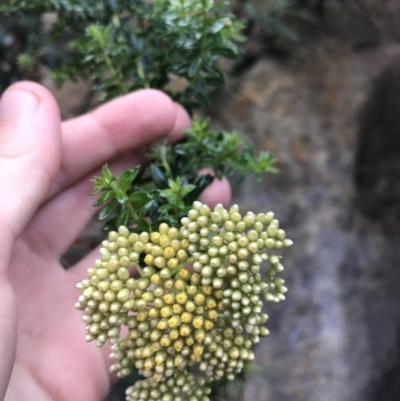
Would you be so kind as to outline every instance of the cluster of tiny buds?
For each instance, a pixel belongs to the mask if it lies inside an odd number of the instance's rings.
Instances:
[[[175,376],[167,379],[164,379],[159,382],[150,379],[137,381],[134,386],[129,387],[126,392],[127,397],[127,401],[205,401],[209,401],[209,395],[211,391],[209,388],[205,387],[205,383],[204,379],[194,377],[194,375],[186,371],[185,372],[176,374]]]
[[[279,250],[292,245],[272,213],[240,215],[237,204],[227,210],[220,204],[212,210],[205,204],[194,202],[193,207],[182,220],[180,229],[162,223],[156,232],[131,233],[127,227],[119,227],[118,232],[110,232],[100,251],[100,257],[88,271],[88,278],[77,284],[82,293],[75,307],[84,311],[83,319],[86,324],[86,341],[95,341],[100,348],[107,340],[112,346],[111,356],[115,361],[110,371],[120,377],[127,376],[135,366],[145,378],[127,391],[128,401],[160,399],[161,400],[208,401],[206,383],[224,377],[231,380],[241,371],[245,363],[254,359],[252,348],[268,331],[264,325],[269,317],[263,311],[263,302],[278,302],[285,299],[286,288],[282,279],[274,276],[284,268],[280,262]],[[189,370],[195,363],[202,375],[196,379]],[[133,267],[139,272],[140,278],[131,277]],[[264,261],[268,263],[266,271],[262,273],[261,265]]]

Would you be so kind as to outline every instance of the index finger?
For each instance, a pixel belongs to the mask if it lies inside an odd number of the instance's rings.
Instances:
[[[148,89],[135,92],[116,99],[83,116],[64,122],[62,129],[63,150],[60,170],[49,191],[48,199],[63,189],[73,184],[96,168],[119,154],[133,149],[137,149],[157,140],[167,137],[173,139],[179,137],[185,129],[190,126],[190,119],[183,107],[173,102],[168,96],[157,90]]]

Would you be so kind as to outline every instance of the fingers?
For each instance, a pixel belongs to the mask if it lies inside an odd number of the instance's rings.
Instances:
[[[199,200],[204,203],[208,205],[212,209],[219,203],[224,205],[228,205],[230,201],[231,197],[231,189],[230,184],[227,178],[223,177],[221,180],[215,177],[212,183],[205,189],[201,195]],[[209,168],[205,168],[198,172],[201,174],[209,174],[215,176],[214,172]]]
[[[59,168],[61,143],[61,125],[58,107],[52,95],[43,87],[37,84],[28,82],[21,82],[10,87],[3,95],[0,101],[0,180],[1,202],[0,237],[12,241],[20,233],[40,204]],[[0,261],[7,263],[8,258],[4,258],[5,254],[0,254]],[[1,247],[3,253],[5,248],[3,242]]]
[[[172,139],[180,136],[185,129],[190,126],[190,118],[183,108],[160,91],[147,89],[135,92],[114,100],[83,116],[68,121],[63,124],[63,153],[60,171],[48,194],[48,198],[74,183],[119,154],[132,149],[136,149],[167,136]]]
[[[144,152],[137,148],[163,137],[173,140],[180,136],[185,129],[190,126],[190,120],[185,110],[171,101],[166,95],[154,90],[140,91],[109,103],[88,115],[72,120],[64,125],[63,140],[63,165],[48,195],[55,194],[38,213],[24,234],[24,240],[31,244],[38,251],[45,255],[58,257],[63,254],[83,229],[97,210],[92,206],[94,199],[89,196],[93,189],[90,179],[95,173],[93,169],[109,161],[112,156],[125,151],[125,155],[118,155],[111,168],[114,174],[118,175],[124,171],[142,162]],[[127,109],[135,109],[135,114],[127,113]],[[126,154],[126,149],[136,149]],[[64,191],[58,193],[63,187]]]
[[[23,229],[32,215],[42,202],[43,197],[58,169],[60,157],[61,124],[57,105],[49,92],[39,85],[31,83],[22,82],[11,87],[4,93],[0,101],[0,193],[1,197],[0,236],[1,241],[0,252],[0,328],[0,353],[2,357],[0,365],[0,399],[3,399],[13,366],[16,336],[16,306],[13,291],[8,283],[7,270],[14,241]]]
[[[60,258],[66,251],[86,226],[94,214],[98,212],[98,208],[93,207],[93,203],[97,199],[89,195],[93,190],[93,185],[90,180],[94,175],[98,175],[102,172],[100,170],[87,176],[76,184],[49,200],[36,214],[23,234],[21,238],[46,259]],[[118,175],[140,162],[138,157],[130,153],[119,157],[108,165],[113,174]]]
[[[190,125],[190,120],[185,110],[157,90],[140,91],[108,103],[88,115],[72,120],[63,125],[63,145],[62,166],[54,184],[47,195],[57,193],[61,188],[70,187],[48,201],[37,214],[22,238],[42,254],[51,257],[58,257],[63,254],[97,210],[92,206],[93,198],[88,197],[92,189],[92,185],[89,180],[94,174],[93,169],[109,160],[110,156],[116,155],[130,148],[140,147],[163,136],[173,139],[182,135],[182,131]],[[202,200],[212,205],[218,202],[227,203],[230,196],[230,187],[226,180],[219,181],[215,180],[202,196]],[[117,174],[139,162],[143,152],[135,151],[118,158],[112,167],[113,174]],[[127,114],[127,109],[135,111]]]
[[[23,234],[22,239],[38,252],[46,258],[60,258],[86,226],[98,209],[93,207],[93,203],[95,199],[89,196],[93,189],[93,185],[90,181],[91,175],[87,177],[65,191],[61,194],[48,201],[46,205],[37,213],[29,226]],[[206,188],[200,199],[202,202],[207,203],[210,207],[214,207],[218,203],[228,204],[230,199],[230,186],[228,180],[225,178],[221,180],[215,179],[210,186]],[[114,175],[118,175],[127,169],[132,167],[135,159],[130,154],[119,158],[110,164],[110,168]]]
[[[218,203],[222,203],[224,205],[228,205],[230,201],[231,197],[231,188],[228,180],[225,177],[220,180],[216,178],[214,180],[204,191],[200,197],[200,201],[206,204],[213,209]]]

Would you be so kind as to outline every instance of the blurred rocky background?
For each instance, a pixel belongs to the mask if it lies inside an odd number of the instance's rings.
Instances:
[[[361,0],[313,1],[312,14],[293,14],[271,9],[272,0],[234,1],[235,10],[249,20],[247,42],[243,44],[244,55],[239,63],[226,65],[230,75],[228,86],[214,95],[213,107],[209,110],[216,129],[235,130],[252,138],[260,149],[269,149],[277,159],[280,172],[257,183],[249,179],[243,185],[233,185],[234,199],[242,208],[257,211],[273,210],[295,245],[284,254],[285,271],[283,275],[290,290],[284,303],[268,307],[270,336],[258,345],[255,363],[261,368],[248,376],[243,384],[242,401],[398,401],[400,397],[400,5],[399,0]],[[46,76],[46,72],[36,71],[42,81],[51,87],[60,103],[63,116],[70,117],[87,109],[91,103],[90,85],[86,83],[69,84],[58,90]],[[89,227],[65,257],[63,262],[70,264],[82,257],[97,241],[97,230]],[[124,388],[121,384],[108,398],[115,401]]]
[[[266,48],[251,63],[216,99],[212,114],[219,128],[234,129],[253,138],[260,149],[269,149],[277,157],[280,170],[279,174],[267,176],[260,185],[249,180],[241,187],[234,186],[234,200],[247,210],[273,210],[295,244],[284,257],[286,269],[284,275],[290,290],[285,303],[268,308],[271,334],[267,341],[260,342],[256,355],[256,363],[262,368],[263,374],[246,380],[244,400],[305,401],[393,401],[400,399],[400,77],[400,3],[395,1],[360,1],[344,1],[325,15],[329,21],[302,32],[301,41],[294,52],[281,54]]]

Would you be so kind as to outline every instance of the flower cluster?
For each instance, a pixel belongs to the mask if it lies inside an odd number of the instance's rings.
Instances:
[[[186,217],[181,220],[182,226],[179,230],[162,223],[157,232],[130,233],[129,229],[123,226],[116,232],[110,232],[100,251],[101,257],[88,272],[88,278],[77,285],[82,292],[76,307],[84,311],[83,319],[86,324],[87,341],[95,340],[98,347],[109,341],[112,345],[112,357],[115,361],[110,371],[121,377],[128,375],[135,366],[146,379],[138,382],[128,390],[128,400],[134,401],[142,399],[167,401],[173,398],[191,401],[206,401],[209,390],[204,384],[223,377],[231,380],[242,370],[244,363],[254,358],[252,346],[269,333],[264,324],[269,317],[263,312],[263,301],[276,302],[283,300],[286,289],[282,280],[274,275],[283,270],[278,250],[292,245],[272,213],[241,215],[236,204],[228,211],[218,204],[212,212],[208,206],[196,201]],[[202,374],[197,378],[187,369],[195,363]],[[130,271],[135,265],[141,277],[134,279]],[[262,262],[270,262],[264,276],[260,269]]]

